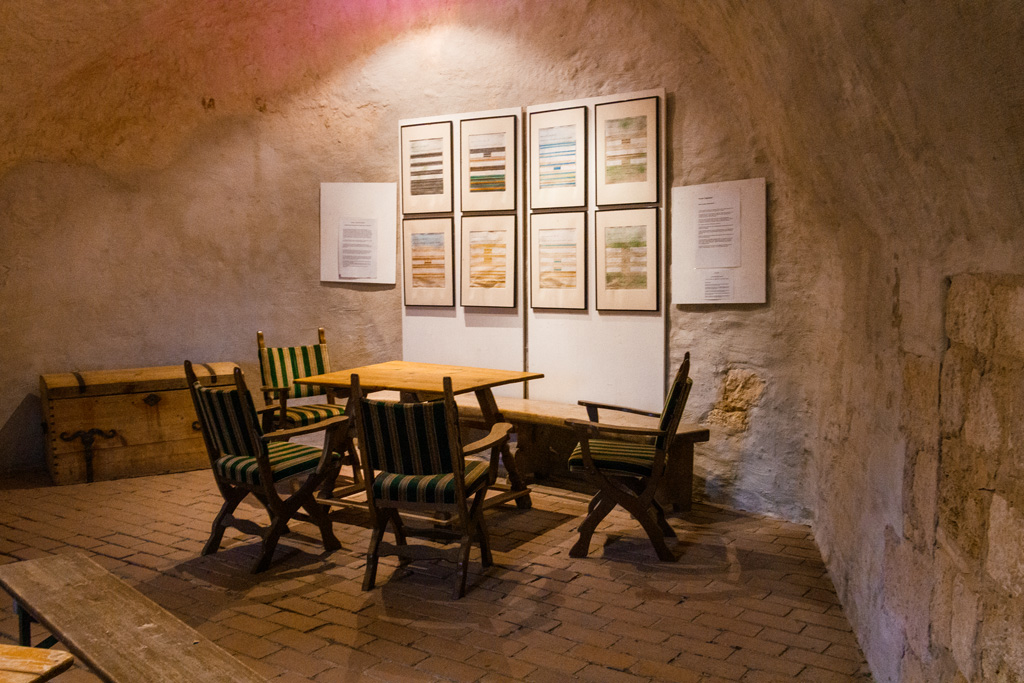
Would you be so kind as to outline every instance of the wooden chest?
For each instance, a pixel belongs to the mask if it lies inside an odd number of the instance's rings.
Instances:
[[[191,470],[210,466],[182,366],[165,366],[146,368],[42,375],[40,379],[42,404],[44,415],[47,466],[55,484],[68,484]],[[204,384],[232,382],[233,362],[194,365],[196,373]]]

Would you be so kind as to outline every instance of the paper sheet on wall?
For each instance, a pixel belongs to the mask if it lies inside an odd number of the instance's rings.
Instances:
[[[700,195],[697,199],[696,261],[695,268],[702,269],[737,268],[741,266],[741,223],[740,208],[741,204],[739,187],[727,186]]]
[[[342,279],[364,279],[377,277],[377,219],[342,217],[340,224],[338,263],[338,276]]]

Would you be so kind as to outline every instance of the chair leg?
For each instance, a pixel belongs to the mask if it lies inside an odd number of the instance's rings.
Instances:
[[[656,500],[652,500],[652,507],[655,512],[657,522],[659,527],[665,535],[673,538],[677,538],[676,532],[667,521],[663,508]]]
[[[392,508],[388,510],[388,516],[392,525],[395,538],[395,542],[397,546],[407,546],[407,540],[403,522],[397,509]],[[407,555],[399,554],[399,566],[404,567],[408,565],[413,561]]]
[[[363,592],[373,589],[375,584],[378,563],[380,546],[387,523],[387,517],[388,513],[385,511],[375,511],[373,522],[374,526],[367,552],[366,566],[362,588]]]
[[[667,546],[664,539],[664,534],[656,519],[651,508],[644,505],[639,499],[621,499],[619,503],[640,523],[647,534],[660,560],[674,562],[677,558]]]
[[[255,574],[265,571],[270,565],[280,536],[288,532],[288,516],[279,515],[272,515],[272,522],[263,540],[261,553],[253,567],[251,573]]]
[[[489,536],[483,514],[483,505],[486,489],[477,494],[474,498],[470,513],[470,519],[473,530],[477,536],[481,552],[481,562],[483,567],[489,567],[493,565],[493,558],[489,540]]]
[[[306,511],[309,516],[317,525],[321,533],[322,541],[325,550],[330,551],[341,549],[341,544],[333,531],[333,524],[323,506],[317,503],[313,497],[310,495],[305,497],[302,506]]]
[[[615,506],[615,502],[607,499],[599,493],[594,498],[597,502],[580,527],[580,538],[569,551],[570,557],[579,558],[587,556],[592,535],[598,525]]]
[[[248,495],[248,491],[241,489],[229,489],[222,485],[221,491],[224,498],[224,502],[212,525],[211,534],[201,553],[203,555],[208,555],[216,552],[219,548],[226,528],[225,521],[234,511],[243,499]]]
[[[472,522],[467,522],[467,527],[464,531],[461,541],[456,570],[456,583],[453,598],[458,599],[464,596],[466,587],[468,571],[469,559],[472,543]]]

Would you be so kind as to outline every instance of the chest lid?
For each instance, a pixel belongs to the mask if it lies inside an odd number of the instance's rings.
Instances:
[[[187,388],[183,365],[154,367],[45,374],[40,377],[41,392],[45,398],[53,399],[174,390]],[[193,368],[200,382],[205,385],[231,382],[235,363],[228,362],[194,364]]]

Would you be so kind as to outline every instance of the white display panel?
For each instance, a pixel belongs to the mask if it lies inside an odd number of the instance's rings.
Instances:
[[[667,374],[665,293],[664,284],[660,282],[658,311],[597,311],[596,277],[588,277],[587,308],[579,311],[535,309],[527,303],[527,370],[544,373],[546,378],[530,383],[529,398],[571,403],[585,399],[656,411],[662,409]],[[660,89],[634,93],[621,94],[527,107],[527,114],[584,107],[587,121],[596,121],[596,105],[657,97],[658,119],[665,121],[665,92]],[[593,273],[597,263],[595,234],[597,199],[595,182],[587,181],[586,209],[588,271]],[[659,190],[654,199],[665,198],[665,136],[659,135],[657,150],[657,174]],[[596,169],[595,126],[588,126],[587,169]],[[658,209],[657,232],[664,236],[667,211],[660,200],[642,205]],[[664,278],[666,259],[663,247],[658,252],[658,277]],[[534,143],[528,140],[527,149],[532,149]]]
[[[397,183],[321,183],[320,197],[321,281],[390,284],[396,284],[397,210]]]
[[[461,287],[457,287],[455,307],[425,306],[403,306],[403,359],[410,361],[472,366],[521,371],[525,368],[523,284],[523,232],[522,193],[518,193],[513,211],[501,214],[515,216],[516,231],[514,307],[465,307],[463,299]],[[401,127],[450,121],[453,131],[462,131],[462,121],[514,116],[517,146],[522,139],[522,109],[516,108],[404,120],[398,122]],[[455,283],[461,282],[463,274],[462,203],[462,172],[453,173],[453,209],[451,213],[456,231],[454,242]],[[525,385],[519,383],[495,388],[495,395],[523,396]],[[458,168],[463,157],[462,148],[463,136],[459,134],[453,136],[452,156]],[[522,187],[522,155],[518,148],[515,155],[515,187]],[[404,218],[417,218],[410,214]]]
[[[750,179],[672,188],[673,211],[672,228],[672,304],[766,303],[766,186],[764,178]]]

